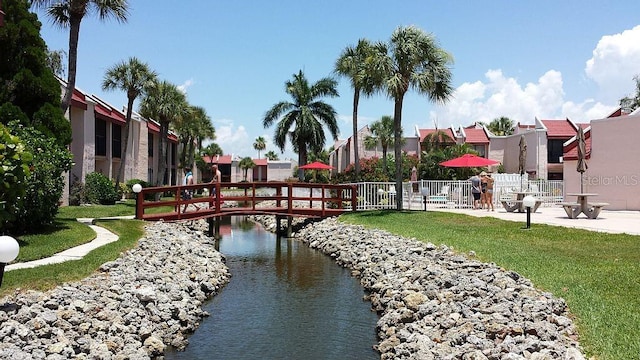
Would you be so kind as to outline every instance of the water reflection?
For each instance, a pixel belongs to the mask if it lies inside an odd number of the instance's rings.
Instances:
[[[165,359],[379,359],[379,355],[371,347],[376,343],[375,326],[378,319],[375,313],[371,312],[369,303],[362,301],[363,291],[356,278],[351,278],[348,271],[335,264],[332,259],[292,239],[278,239],[258,225],[248,230],[247,222],[242,222],[242,231],[238,223],[230,224],[231,231],[220,240],[220,251],[226,255],[232,276],[231,281],[224,290],[204,306],[211,316],[203,321],[199,329],[190,338],[190,343],[185,352],[169,352]]]

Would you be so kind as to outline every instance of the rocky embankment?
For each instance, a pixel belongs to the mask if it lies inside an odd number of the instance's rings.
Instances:
[[[458,359],[469,360],[492,359],[499,360],[534,359],[583,359],[573,324],[569,317],[567,306],[563,300],[535,289],[530,281],[513,272],[503,270],[494,264],[483,263],[456,253],[444,246],[438,246],[396,236],[382,230],[372,230],[340,223],[335,219],[327,219],[298,230],[295,236],[310,246],[334,258],[337,263],[352,270],[352,274],[360,279],[374,310],[381,316],[377,326],[379,341],[377,347],[382,359]],[[254,217],[268,229],[275,230],[274,217]]]
[[[32,291],[16,294],[0,299],[0,359],[114,359],[148,359],[161,356],[168,345],[183,349],[187,344],[186,336],[195,330],[206,313],[201,308],[202,304],[228,282],[230,276],[222,255],[216,251],[212,239],[205,234],[182,225],[159,222],[147,225],[145,237],[140,239],[137,247],[123,254],[119,259],[102,265],[97,273],[79,282],[67,284],[44,293]]]

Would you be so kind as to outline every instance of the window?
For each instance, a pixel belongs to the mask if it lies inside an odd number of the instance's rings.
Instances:
[[[171,159],[170,164],[174,166],[176,165],[177,151],[177,145],[173,143],[171,143]]]
[[[548,156],[547,161],[549,163],[560,163],[560,159],[563,155],[563,143],[567,140],[551,139],[553,140],[548,140],[547,149]]]
[[[112,124],[112,156],[115,158],[121,158],[122,146],[122,127],[118,125],[114,124]]]
[[[154,136],[150,131],[148,134],[148,155],[149,157],[153,157],[154,153]]]
[[[483,157],[485,157],[486,153],[486,146],[484,145],[473,145],[473,150],[477,151],[478,152],[478,156]]]
[[[106,135],[107,131],[106,122],[100,119],[95,119],[95,136],[96,156],[106,156]]]

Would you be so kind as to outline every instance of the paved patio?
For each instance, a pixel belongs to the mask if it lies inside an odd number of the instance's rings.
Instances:
[[[602,210],[597,219],[588,219],[583,213],[577,219],[569,219],[562,207],[552,207],[540,207],[535,213],[531,213],[531,227],[535,228],[536,224],[544,223],[545,224],[585,229],[586,230],[613,233],[624,233],[636,235],[640,235],[640,211],[622,211]],[[508,212],[501,207],[492,212],[486,210],[456,209],[428,207],[428,211],[438,211],[458,213],[479,217],[490,216],[505,220],[520,222],[524,225],[526,224],[526,213]]]

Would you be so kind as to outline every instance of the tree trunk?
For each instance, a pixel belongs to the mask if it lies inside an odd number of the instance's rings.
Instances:
[[[132,108],[135,98],[128,97],[128,101],[127,110],[125,124],[124,128],[124,132],[122,136],[121,153],[121,162],[118,171],[116,175],[115,186],[117,192],[119,185],[121,179],[124,179],[124,170],[126,166],[128,143],[132,113]]]
[[[360,181],[360,170],[359,153],[358,132],[357,117],[358,113],[359,97],[359,93],[360,93],[359,89],[354,89],[353,108],[353,117],[352,121],[353,129],[353,137],[354,153],[355,175],[356,181]]]
[[[395,165],[395,178],[397,210],[403,210],[402,193],[402,150],[401,146],[402,142],[402,130],[401,119],[403,100],[404,93],[395,98],[394,113],[394,143]]]
[[[298,156],[299,154],[298,163],[298,177],[300,181],[304,181],[304,170],[299,167],[306,164],[307,162],[307,150],[305,142],[299,141],[298,146]]]
[[[165,175],[167,168],[167,140],[169,122],[164,119],[160,121],[160,157],[158,160],[158,171],[156,181],[156,186],[160,186],[164,185],[164,181]]]
[[[64,114],[66,113],[71,101],[75,87],[77,70],[77,51],[79,39],[79,34],[82,17],[75,16],[72,14],[69,20],[70,29],[69,42],[68,71],[67,84],[65,94],[61,103],[61,108]]]

